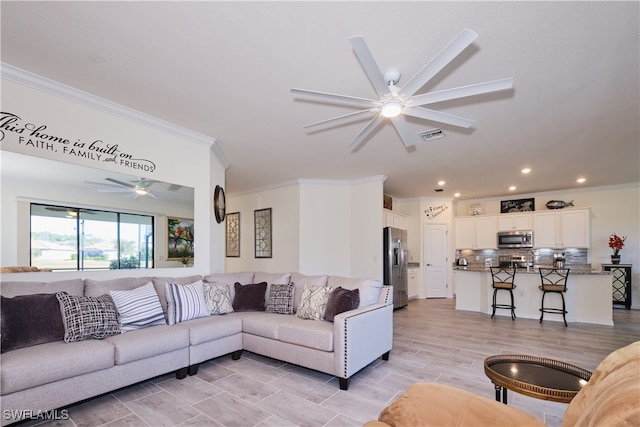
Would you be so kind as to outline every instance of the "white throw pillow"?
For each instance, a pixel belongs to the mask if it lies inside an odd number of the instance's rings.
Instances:
[[[300,304],[296,313],[296,316],[304,319],[323,320],[325,311],[329,296],[333,290],[333,288],[324,286],[316,286],[305,284],[305,287],[302,293]]]
[[[145,285],[131,290],[121,291],[110,291],[109,293],[115,304],[120,316],[120,328],[121,332],[131,331],[155,325],[164,325],[166,322],[158,295],[152,283],[150,282]]]
[[[231,293],[229,284],[225,283],[212,283],[204,282],[204,295],[210,315],[219,314],[224,314],[234,312],[231,301]]]
[[[185,321],[208,316],[209,312],[204,295],[204,291],[203,282],[200,280],[194,283],[186,285],[181,285],[169,283],[165,285],[167,304],[168,302],[167,312],[169,325],[173,325]]]

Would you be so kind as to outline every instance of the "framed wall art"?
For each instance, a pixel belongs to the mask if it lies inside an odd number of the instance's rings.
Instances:
[[[226,257],[240,257],[240,213],[238,212],[226,214]]]
[[[526,198],[528,199],[506,200],[501,202],[501,213],[524,212],[531,211],[535,211],[535,198]]]
[[[167,234],[168,238],[167,245],[167,260],[185,260],[193,259],[194,255],[194,223],[193,219],[167,217]]]
[[[254,211],[254,224],[255,246],[255,258],[272,258],[272,231],[271,208],[267,208]]]

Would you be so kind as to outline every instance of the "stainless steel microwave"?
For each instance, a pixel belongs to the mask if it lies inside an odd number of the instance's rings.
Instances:
[[[497,233],[497,244],[498,248],[533,248],[533,234],[532,230],[519,230],[515,231],[501,231]]]

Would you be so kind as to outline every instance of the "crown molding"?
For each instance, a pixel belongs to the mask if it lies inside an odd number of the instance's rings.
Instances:
[[[205,135],[182,127],[158,118],[127,107],[58,82],[46,78],[0,61],[0,74],[2,78],[45,93],[63,98],[82,105],[123,118],[150,127],[154,128],[202,143],[210,147],[224,168],[228,168],[229,164],[221,148],[214,138]]]

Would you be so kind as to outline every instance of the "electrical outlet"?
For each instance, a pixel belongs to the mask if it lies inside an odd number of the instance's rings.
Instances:
[[[480,256],[476,255],[475,257],[475,261],[480,261]]]

